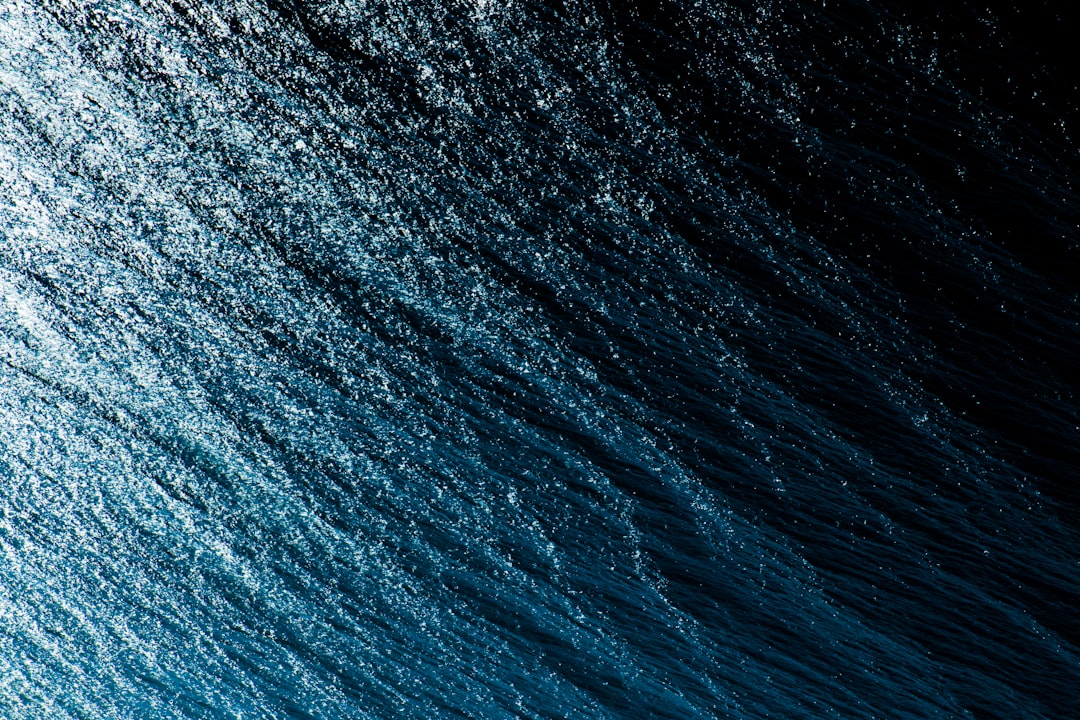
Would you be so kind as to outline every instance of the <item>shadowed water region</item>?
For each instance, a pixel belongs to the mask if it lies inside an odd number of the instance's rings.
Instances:
[[[1080,347],[1077,79],[1067,72],[1069,20],[1048,6],[935,9],[891,1],[746,2],[312,1],[14,0],[0,9],[0,710],[4,718],[1073,718],[1080,675],[1079,414],[1074,366]]]

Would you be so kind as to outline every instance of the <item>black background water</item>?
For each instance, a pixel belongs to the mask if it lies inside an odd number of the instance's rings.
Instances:
[[[0,675],[0,715],[13,718],[594,717],[1072,718],[1080,678],[1077,390],[1073,365],[1078,348],[1077,80],[1067,69],[1074,24],[1054,5],[925,7],[885,2],[718,3],[270,2],[200,4],[117,1],[12,3],[0,13]]]

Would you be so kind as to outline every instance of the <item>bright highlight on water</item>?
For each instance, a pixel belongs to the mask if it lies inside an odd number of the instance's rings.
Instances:
[[[995,53],[1018,35],[993,17],[948,36],[890,3],[770,3],[404,2],[17,0],[0,9],[0,718],[1070,718],[1080,682],[1080,526],[1076,523],[1080,420],[1071,369],[1080,345],[1074,127],[1037,55]]]

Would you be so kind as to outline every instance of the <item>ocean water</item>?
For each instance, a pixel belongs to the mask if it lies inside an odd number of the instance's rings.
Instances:
[[[1048,718],[1080,718],[1080,409],[1074,364],[1080,356],[1080,126],[1068,20],[1051,6],[931,8],[882,0],[605,3],[516,0],[210,0],[12,0],[0,9],[0,718],[29,718]]]

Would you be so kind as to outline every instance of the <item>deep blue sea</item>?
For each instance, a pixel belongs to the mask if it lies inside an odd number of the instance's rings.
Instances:
[[[1080,713],[1080,73],[1070,71],[1078,26],[1053,3],[923,5],[895,0],[206,0],[12,0],[0,6],[0,718],[6,720],[600,718],[1072,720]]]

